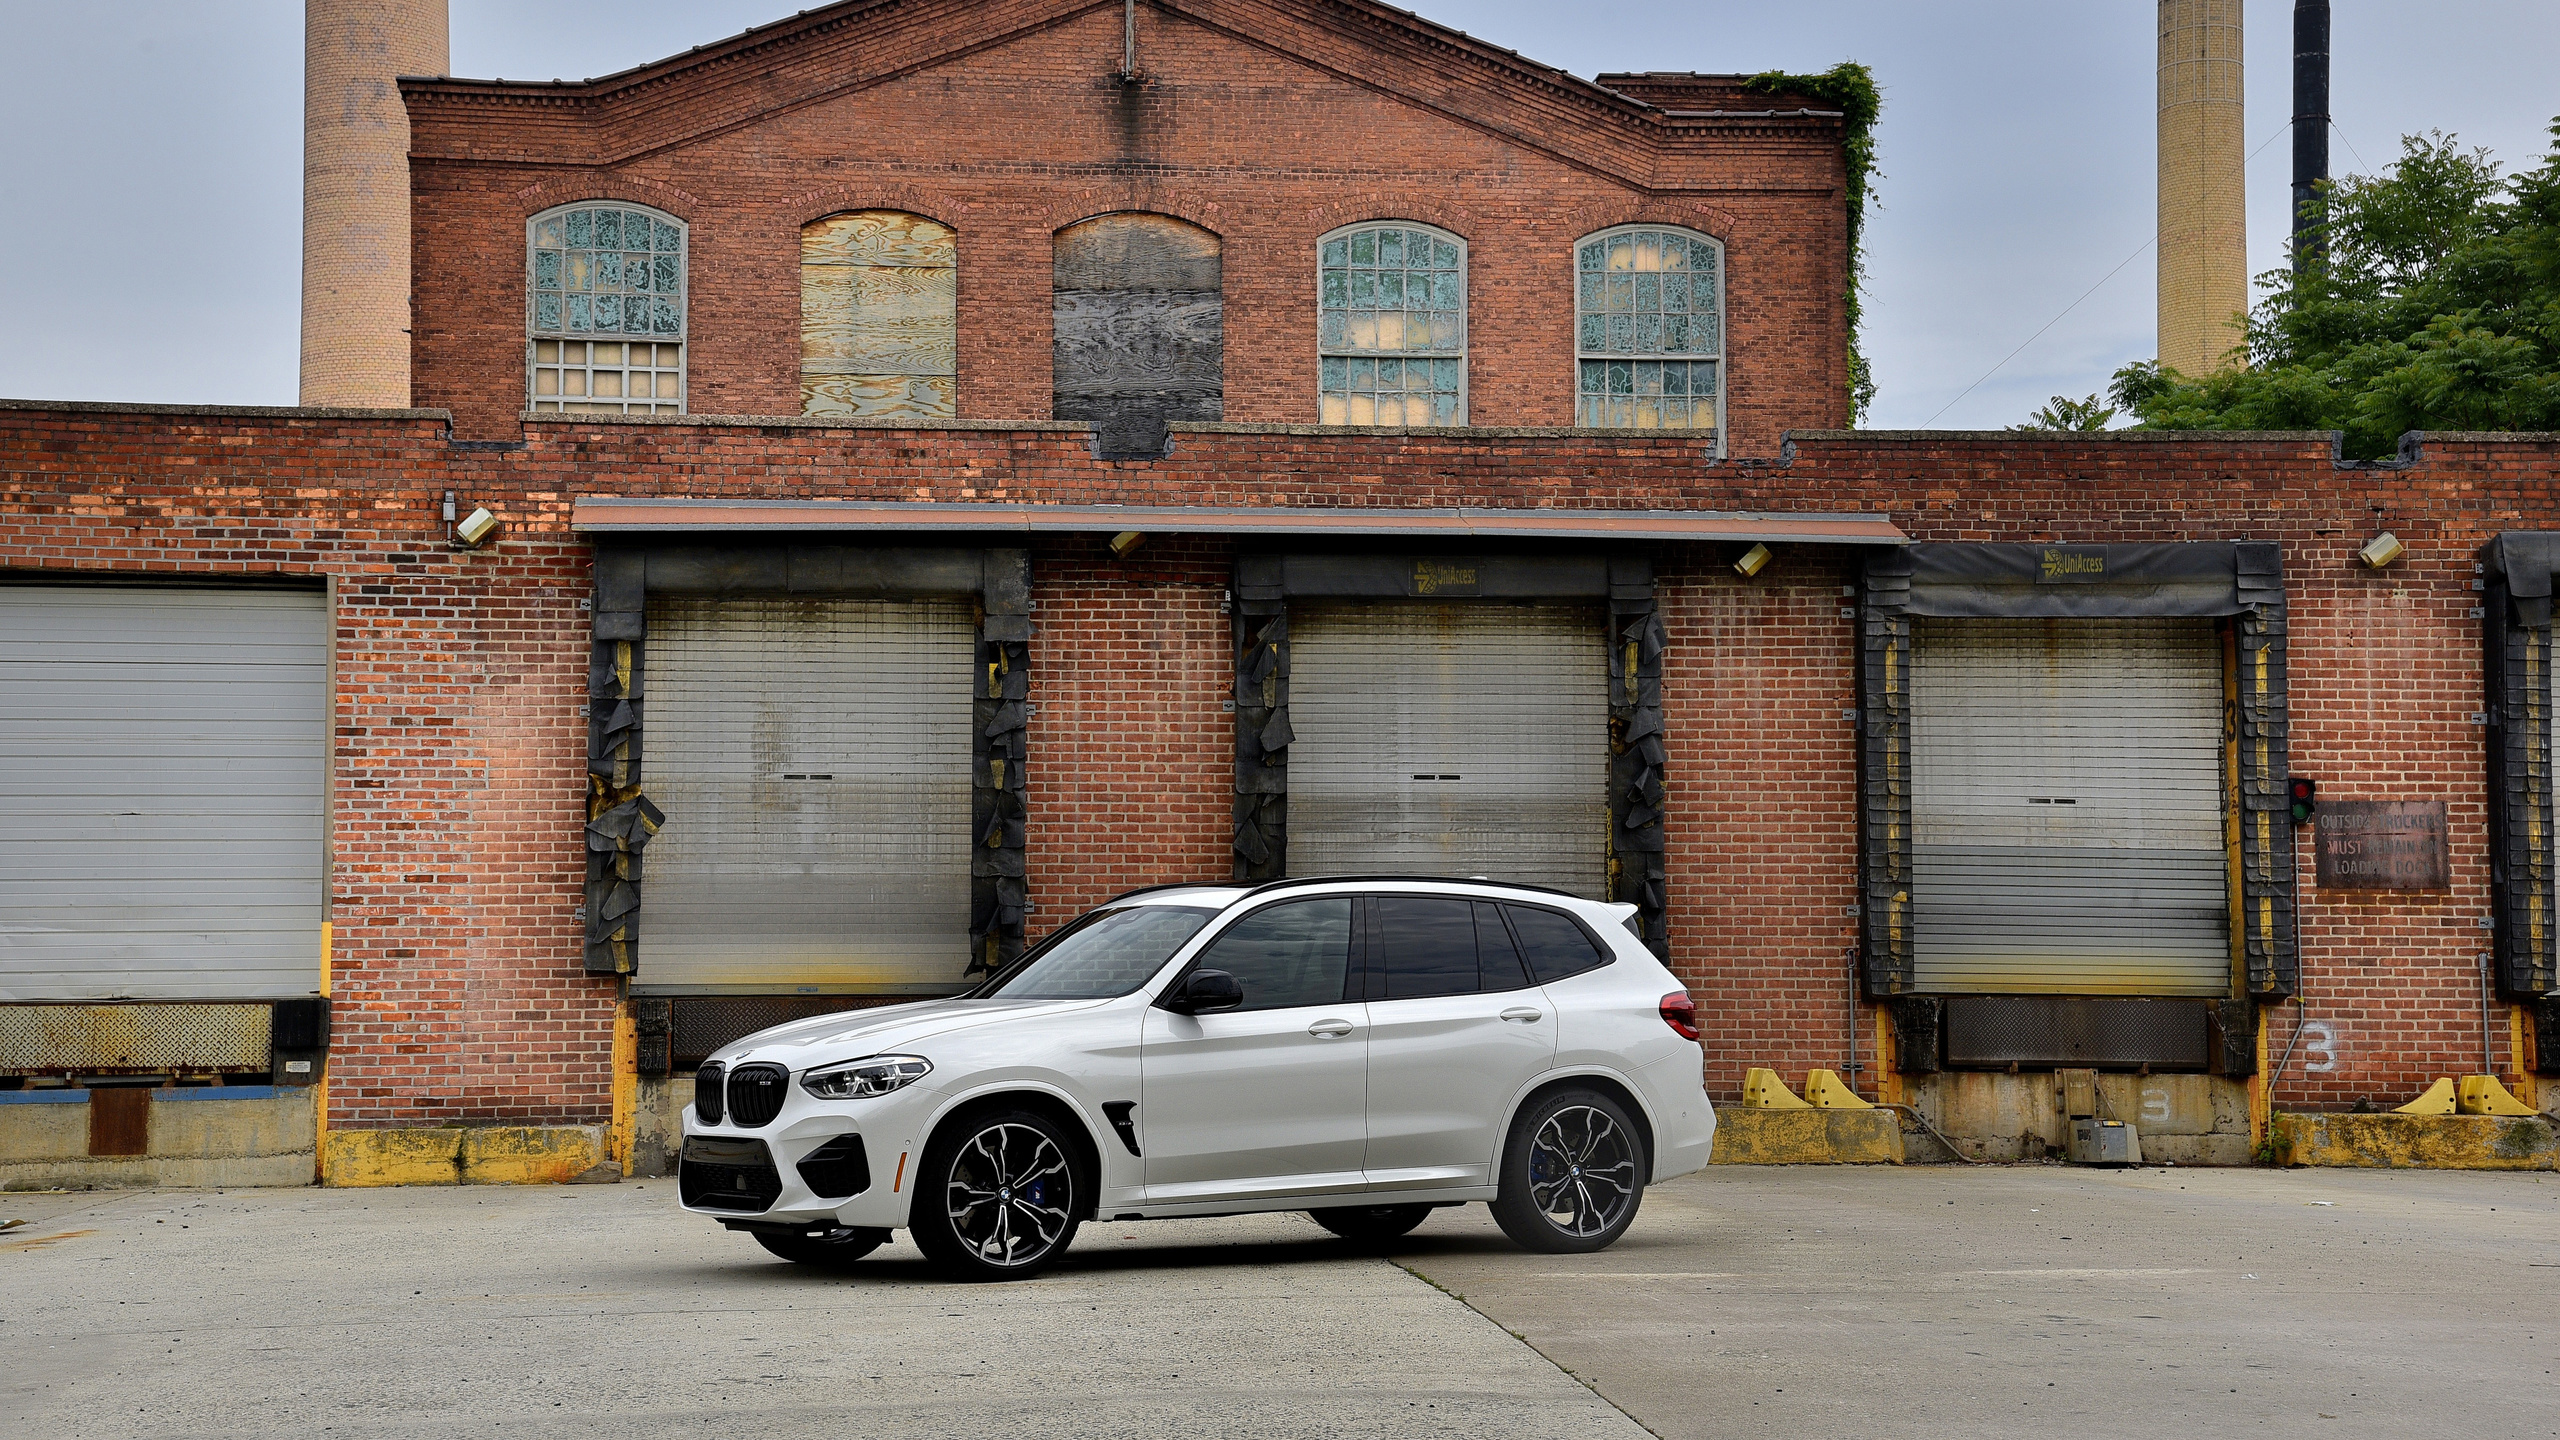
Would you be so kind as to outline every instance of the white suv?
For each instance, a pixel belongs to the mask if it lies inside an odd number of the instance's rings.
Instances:
[[[950,1274],[979,1279],[1026,1277],[1062,1255],[1085,1218],[1124,1220],[1301,1209],[1344,1238],[1384,1243],[1413,1229],[1434,1207],[1486,1200],[1510,1237],[1534,1251],[1585,1252],[1608,1246],[1633,1222],[1644,1186],[1707,1163],[1714,1131],[1690,996],[1625,927],[1633,908],[1521,885],[1400,877],[1338,877],[1261,884],[1167,886],[1126,894],[1068,924],[976,990],[950,999],[825,1015],[772,1028],[726,1046],[701,1067],[679,1162],[682,1201],[793,1261],[834,1268],[867,1254],[901,1226]]]

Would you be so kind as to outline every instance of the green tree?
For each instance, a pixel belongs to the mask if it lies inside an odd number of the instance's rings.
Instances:
[[[2032,412],[2024,424],[2008,427],[2012,432],[2062,431],[2101,431],[2119,413],[2118,407],[2102,405],[2097,394],[2076,401],[2061,395],[2052,396],[2047,404]]]
[[[2508,179],[2485,150],[2463,150],[2444,134],[2404,137],[2401,157],[2384,175],[2339,180],[2324,195],[2325,251],[2302,269],[2271,271],[2256,278],[2264,297],[2246,319],[2245,367],[2192,379],[2145,360],[2116,371],[2109,395],[2150,429],[2332,429],[2346,432],[2345,451],[2357,459],[2389,455],[2407,430],[2544,430],[2560,428],[2560,122],[2554,122],[2554,147],[2537,168]]]

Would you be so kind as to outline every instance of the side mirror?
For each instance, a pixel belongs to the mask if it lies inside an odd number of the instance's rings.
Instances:
[[[1243,1004],[1244,997],[1241,985],[1231,974],[1218,970],[1204,969],[1192,973],[1169,999],[1166,1007],[1180,1013],[1193,1015],[1237,1009]]]

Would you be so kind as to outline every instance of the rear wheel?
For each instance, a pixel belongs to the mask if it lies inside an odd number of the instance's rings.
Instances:
[[[1382,1244],[1400,1238],[1414,1229],[1427,1217],[1433,1207],[1427,1204],[1365,1207],[1332,1207],[1308,1212],[1316,1223],[1343,1239],[1362,1244]]]
[[[1628,1228],[1637,1213],[1644,1182],[1644,1147],[1633,1122],[1619,1102],[1595,1090],[1566,1088],[1537,1099],[1516,1116],[1505,1149],[1492,1214],[1507,1235],[1528,1250],[1550,1253],[1588,1253],[1608,1247]]]
[[[817,1230],[807,1233],[755,1232],[755,1238],[767,1251],[780,1258],[820,1270],[843,1271],[888,1241],[892,1232],[885,1229],[845,1227]]]
[[[1078,1228],[1081,1203],[1069,1141],[1054,1122],[1037,1112],[1007,1108],[964,1119],[935,1137],[920,1167],[909,1232],[921,1250],[949,1276],[971,1280],[1020,1279],[1040,1272],[1066,1251]]]

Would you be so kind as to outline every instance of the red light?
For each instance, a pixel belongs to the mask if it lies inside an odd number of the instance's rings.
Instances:
[[[1700,1032],[1696,1023],[1696,1010],[1694,1000],[1684,991],[1676,991],[1662,997],[1658,1004],[1658,1012],[1666,1024],[1686,1040],[1700,1039]]]

